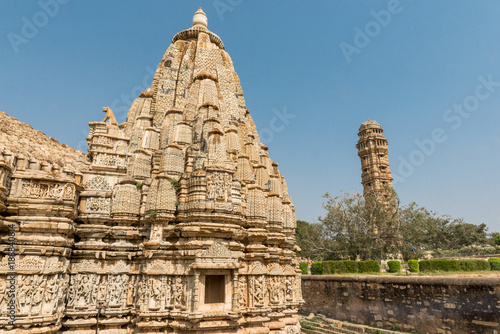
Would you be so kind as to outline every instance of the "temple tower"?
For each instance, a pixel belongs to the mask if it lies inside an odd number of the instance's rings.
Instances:
[[[358,149],[358,155],[361,160],[362,177],[363,193],[365,197],[370,196],[374,196],[378,198],[382,196],[387,197],[389,189],[392,189],[392,178],[388,158],[388,140],[382,135],[383,130],[378,122],[368,119],[369,120],[361,124],[358,134],[359,138],[356,148]]]
[[[150,333],[299,333],[297,312],[302,300],[300,271],[295,253],[299,250],[295,241],[295,209],[291,201],[284,178],[261,141],[244,99],[238,76],[220,38],[209,30],[206,14],[200,8],[193,17],[192,27],[176,34],[160,62],[150,88],[142,92],[132,104],[124,123],[119,124],[110,108],[104,107],[104,121],[90,122],[87,157],[39,134],[42,139],[30,140],[37,133],[28,126],[16,124],[15,129],[26,128],[23,132],[6,128],[0,136],[0,299],[0,333],[94,333],[97,329],[103,334]],[[7,292],[11,275],[18,293],[12,305],[16,319],[10,323]],[[16,254],[10,254],[9,233],[15,235],[12,242]],[[6,116],[0,127],[15,123]],[[39,142],[46,142],[45,147],[32,147]],[[15,263],[15,270],[10,269],[10,257]]]

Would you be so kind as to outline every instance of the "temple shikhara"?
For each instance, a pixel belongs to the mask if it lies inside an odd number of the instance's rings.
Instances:
[[[104,121],[91,122],[86,156],[0,111],[0,333],[95,333],[97,323],[100,334],[138,333],[299,333],[297,313],[302,300],[300,273],[296,256],[294,207],[288,194],[286,182],[262,143],[245,103],[238,76],[220,38],[208,30],[206,16],[201,9],[194,14],[192,27],[176,34],[160,62],[150,88],[140,94],[130,107],[126,121],[118,125],[112,110],[106,106]]]

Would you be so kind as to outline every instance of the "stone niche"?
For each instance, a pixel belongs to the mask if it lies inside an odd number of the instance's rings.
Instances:
[[[118,124],[110,107],[103,108],[104,120],[90,123],[88,155],[84,155],[40,134],[27,125],[0,113],[0,333],[93,333],[98,329],[101,334],[152,333],[299,333],[297,313],[302,297],[294,233],[296,225],[294,209],[283,177],[260,141],[256,127],[246,107],[238,77],[221,39],[207,29],[207,18],[201,9],[195,13],[192,27],[177,33],[160,61],[150,88],[139,95],[130,108],[126,122]],[[10,275],[17,294],[14,304],[15,321],[10,322],[9,298]],[[9,258],[13,246],[15,267],[11,270]],[[12,243],[8,236],[13,233],[15,237]]]

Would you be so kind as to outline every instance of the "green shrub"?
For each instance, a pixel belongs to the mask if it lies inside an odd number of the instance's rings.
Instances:
[[[491,270],[500,270],[500,258],[489,258],[488,261],[490,265]]]
[[[343,262],[345,262],[346,270],[347,273],[357,273],[359,272],[359,268],[357,262],[358,261],[347,260]]]
[[[419,267],[421,272],[438,271],[475,271],[490,270],[490,263],[484,260],[476,260],[472,259],[466,260],[453,260],[435,259],[430,260],[424,260],[419,262]]]
[[[380,266],[378,262],[374,260],[369,260],[367,261],[359,261],[358,264],[358,272],[361,273],[380,272]]]
[[[421,272],[425,272],[444,271],[459,271],[460,269],[459,261],[455,260],[431,259],[433,260],[423,260],[419,262],[419,268]]]
[[[307,275],[308,273],[308,266],[307,262],[300,262],[299,265],[300,270],[301,270],[303,275]]]
[[[327,275],[328,274],[340,274],[348,272],[345,264],[345,261],[323,261],[323,274]]]
[[[490,263],[484,260],[479,260],[469,259],[467,260],[461,260],[459,261],[460,265],[460,269],[463,271],[475,271],[490,270]]]
[[[320,261],[312,263],[311,268],[311,274],[314,275],[322,275],[323,273],[323,266],[322,261]]]
[[[409,271],[410,270],[412,272],[419,272],[419,265],[418,260],[408,260]]]
[[[392,260],[387,262],[388,268],[390,273],[394,273],[401,272],[401,262],[396,260]]]

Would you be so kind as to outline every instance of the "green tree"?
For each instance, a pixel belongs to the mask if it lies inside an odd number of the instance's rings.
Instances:
[[[333,197],[327,193],[324,197],[328,200],[323,205],[327,212],[326,216],[320,219],[326,239],[330,241],[329,246],[329,259],[355,259],[359,257],[362,260],[372,259],[377,260],[383,259],[390,255],[398,254],[401,244],[401,237],[399,231],[399,222],[397,218],[397,212],[399,208],[399,201],[393,192],[390,198],[386,198],[382,201],[374,197],[365,198],[359,193],[344,193],[340,196]]]
[[[326,241],[324,237],[323,230],[321,225],[317,223],[309,223],[298,219],[295,234],[297,245],[302,249],[297,254],[298,256],[303,257],[310,258],[314,261],[324,260],[325,253],[328,253],[328,246],[326,245]]]
[[[336,197],[326,194],[326,201],[323,205],[327,212],[323,218],[319,218],[320,223],[309,223],[302,221],[297,221],[296,239],[298,244],[302,249],[298,256],[310,257],[315,260],[370,259],[379,260],[401,255],[405,260],[421,258],[426,250],[450,250],[478,244],[493,243],[493,237],[500,245],[500,235],[493,232],[488,240],[487,228],[485,224],[475,225],[464,222],[461,218],[457,219],[431,211],[414,203],[402,207],[396,194],[392,189],[388,189],[382,198],[366,197],[358,193],[342,193]]]
[[[500,234],[496,234],[493,240],[494,240],[494,244],[496,245],[500,245]]]

